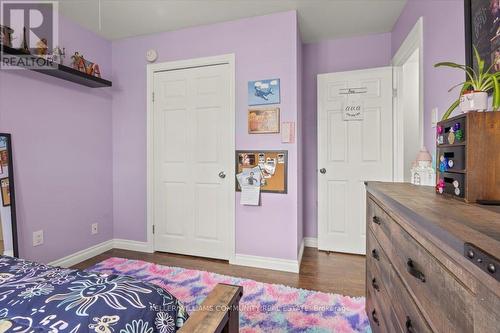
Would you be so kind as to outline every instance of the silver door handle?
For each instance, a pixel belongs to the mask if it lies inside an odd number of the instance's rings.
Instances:
[[[224,171],[220,171],[222,172],[219,172],[218,176],[222,179],[223,179],[227,176],[226,175]]]
[[[326,169],[325,168],[321,168],[320,171],[320,173],[325,174],[326,173]]]

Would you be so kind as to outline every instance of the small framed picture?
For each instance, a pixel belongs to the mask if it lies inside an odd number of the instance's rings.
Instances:
[[[5,207],[10,206],[11,202],[10,197],[10,190],[9,177],[0,179],[0,186],[2,201],[2,205]]]
[[[270,108],[263,108],[249,109],[248,114],[248,133],[251,134],[280,133],[280,109],[276,107]]]
[[[248,84],[248,105],[251,106],[257,105],[280,104],[280,79],[267,79],[263,80],[249,81]]]

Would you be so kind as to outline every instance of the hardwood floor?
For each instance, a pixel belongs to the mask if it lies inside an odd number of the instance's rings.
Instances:
[[[365,256],[334,253],[328,254],[313,248],[305,248],[299,274],[232,265],[225,261],[158,252],[152,254],[123,250],[113,249],[74,266],[75,268],[86,269],[99,262],[111,257],[117,257],[141,260],[169,266],[175,266],[190,269],[203,270],[233,276],[252,279],[260,282],[282,284],[293,287],[352,296],[365,296]]]

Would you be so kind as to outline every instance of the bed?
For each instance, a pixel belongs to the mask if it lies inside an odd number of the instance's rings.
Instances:
[[[161,287],[126,276],[110,275],[50,266],[6,256],[0,256],[0,332],[58,332],[139,333],[212,332],[216,333],[223,332],[229,333],[238,332],[238,306],[242,293],[242,287],[221,284],[216,286],[198,310],[189,315],[179,301],[172,295]]]

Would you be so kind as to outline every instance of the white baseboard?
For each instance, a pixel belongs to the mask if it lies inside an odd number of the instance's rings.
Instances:
[[[51,262],[48,264],[54,266],[69,267],[75,265],[81,262],[103,253],[110,250],[114,248],[118,249],[122,249],[136,251],[141,252],[152,253],[153,251],[150,245],[146,242],[135,241],[131,240],[119,239],[112,239],[77,252],[60,259]]]
[[[49,265],[55,266],[68,267],[72,266],[112,249],[122,249],[148,253],[153,253],[154,251],[150,243],[144,242],[121,239],[112,239],[93,246],[49,263]],[[304,248],[307,244],[306,237],[301,244],[298,253],[298,260],[283,259],[279,258],[264,257],[240,254],[236,254],[230,261],[230,264],[244,266],[268,269],[297,273],[299,272],[300,266],[302,259]]]
[[[77,252],[57,260],[50,262],[49,265],[55,266],[68,267],[72,266],[86,260],[103,253],[113,248],[113,240],[109,240],[96,245],[91,247]]]
[[[113,248],[117,249],[121,249],[135,251],[140,252],[151,253],[155,252],[153,248],[149,243],[145,242],[136,241],[123,239],[114,239],[113,246]]]
[[[297,273],[299,272],[300,265],[298,260],[293,260],[277,258],[255,256],[249,255],[240,254],[236,254],[229,264],[244,266],[282,271]]]
[[[313,237],[304,237],[304,243],[305,247],[310,247],[317,248],[318,246],[318,242],[317,238]]]

